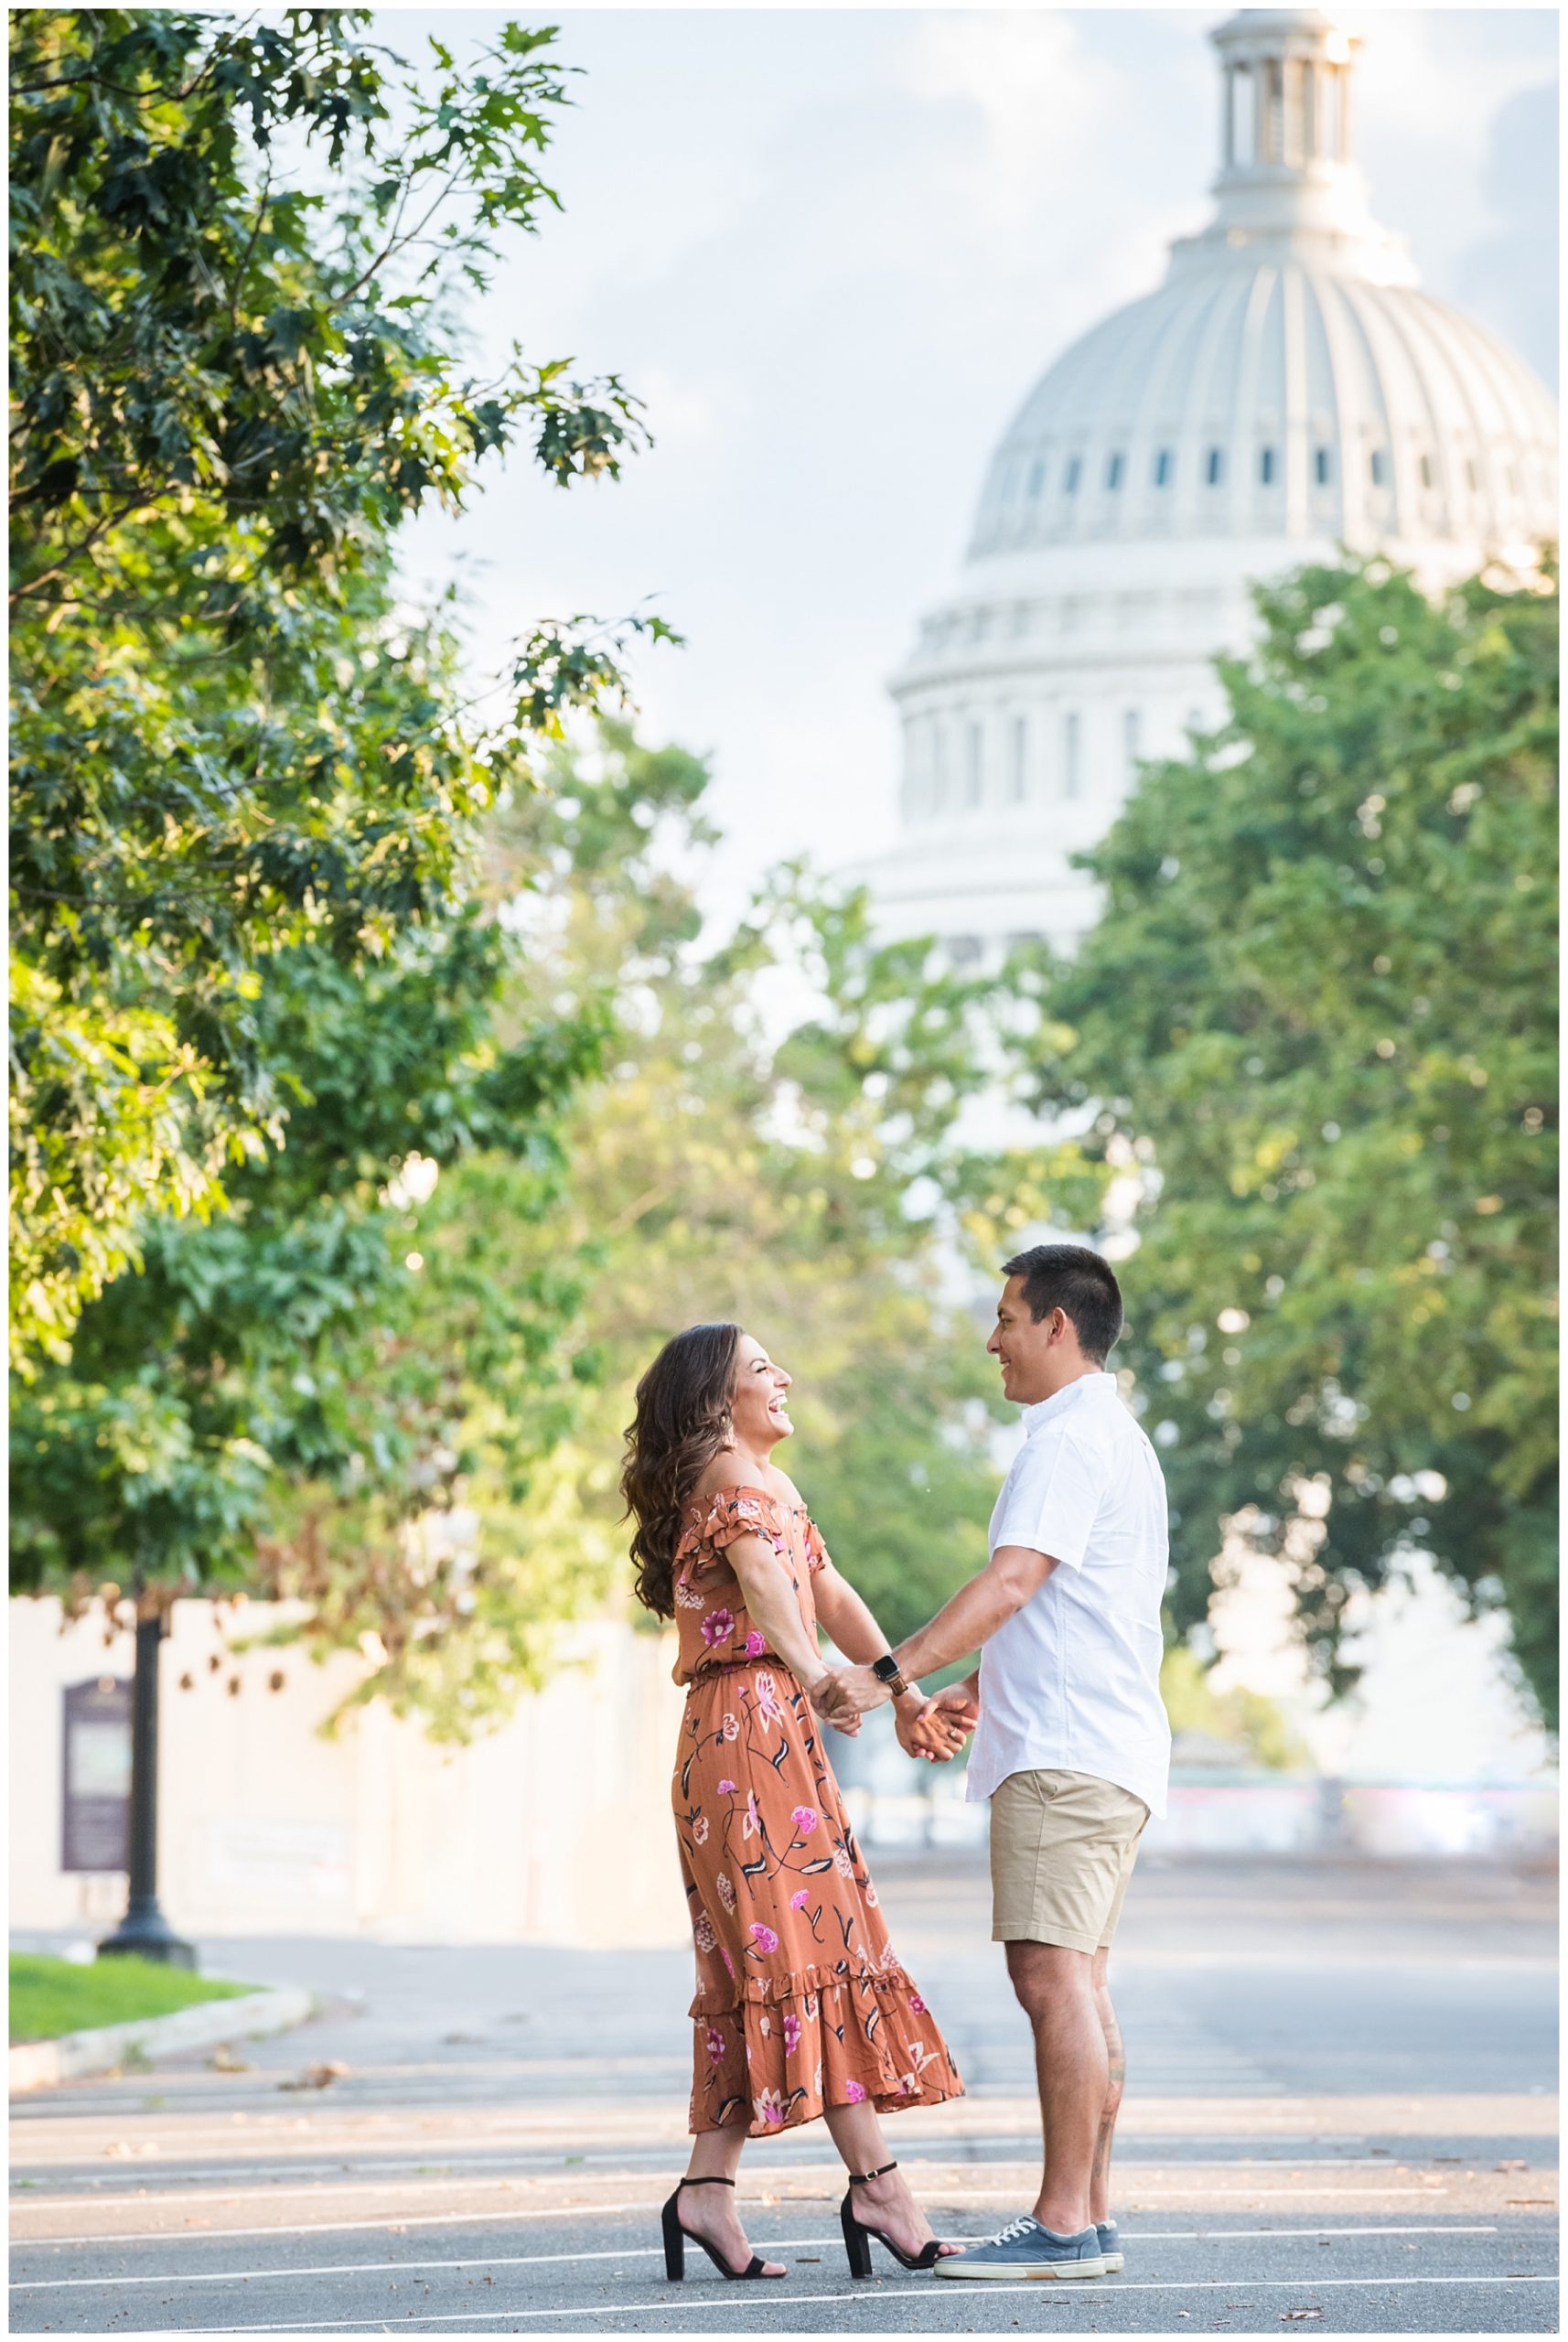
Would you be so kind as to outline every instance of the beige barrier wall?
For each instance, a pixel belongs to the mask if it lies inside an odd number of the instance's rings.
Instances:
[[[298,1649],[232,1650],[230,1637],[262,1635],[277,1614],[252,1604],[240,1621],[201,1601],[177,1602],[163,1650],[159,1886],[169,1920],[186,1933],[363,1934],[420,1941],[659,1945],[686,1939],[667,1789],[681,1703],[670,1679],[671,1639],[613,1621],[586,1624],[564,1632],[553,1679],[500,1729],[464,1749],[442,1747],[380,1704],[351,1711],[333,1739],[317,1727],[360,1679],[360,1661],[341,1653],[318,1667]],[[85,1621],[63,1628],[53,1599],[11,1602],[11,1917],[14,1928],[97,1930],[124,1906],[124,1879],[61,1870],[62,1691],[98,1675],[130,1677],[132,1638]]]

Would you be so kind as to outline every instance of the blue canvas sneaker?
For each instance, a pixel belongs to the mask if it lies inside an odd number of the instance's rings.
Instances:
[[[1124,2261],[1117,2223],[1112,2219],[1096,2224],[1098,2239],[1107,2275],[1123,2271]]]
[[[995,2237],[937,2261],[932,2273],[948,2278],[1015,2280],[1093,2278],[1106,2273],[1098,2229],[1091,2225],[1075,2235],[1064,2236],[1047,2229],[1032,2216],[1024,2215],[1008,2224]]]

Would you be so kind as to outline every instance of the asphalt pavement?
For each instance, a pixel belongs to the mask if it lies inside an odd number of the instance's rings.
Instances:
[[[683,2165],[689,1956],[275,1939],[204,1943],[203,1966],[257,1982],[306,1982],[322,1994],[323,2014],[293,2034],[26,2097],[13,2103],[13,2330],[65,2333],[930,2333],[948,2332],[1510,2333],[1556,2330],[1555,1875],[1495,1863],[1380,1864],[1237,1857],[1140,1864],[1111,1971],[1130,2060],[1115,2187],[1128,2263],[1122,2276],[1062,2285],[950,2284],[903,2272],[875,2249],[875,2281],[851,2283],[836,2223],[842,2175],[821,2124],[748,2148],[739,2198],[755,2248],[789,2265],[778,2283],[726,2286],[698,2255],[682,2287],[664,2282],[656,2209]],[[897,2154],[944,2235],[983,2236],[1032,2200],[1039,2150],[1028,2037],[989,1933],[983,1856],[940,1852],[874,1864],[896,1943],[952,2041],[969,2085],[964,2100],[889,2119]]]

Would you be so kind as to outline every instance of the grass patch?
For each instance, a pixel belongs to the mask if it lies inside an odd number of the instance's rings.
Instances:
[[[169,2014],[189,2005],[246,1994],[259,1987],[202,1976],[133,1956],[115,1956],[84,1966],[45,1955],[12,1954],[9,1961],[9,2036],[12,2043],[52,2039],[67,2033]]]

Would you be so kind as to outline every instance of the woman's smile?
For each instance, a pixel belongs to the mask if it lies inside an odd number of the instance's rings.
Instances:
[[[735,1434],[744,1443],[752,1442],[765,1454],[768,1446],[794,1433],[788,1409],[791,1378],[784,1368],[775,1362],[753,1337],[743,1334],[738,1342],[731,1413]]]

